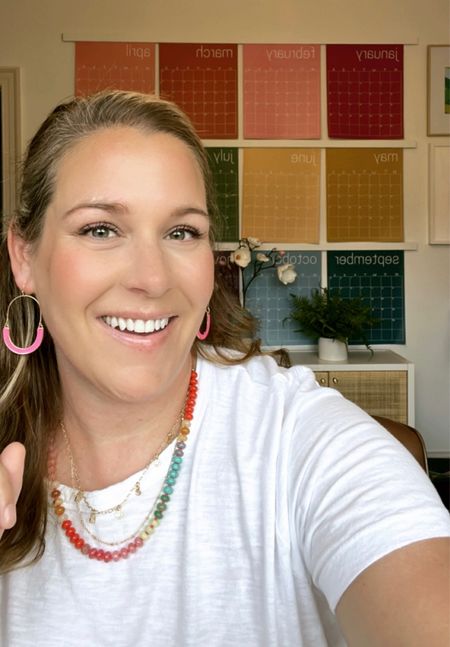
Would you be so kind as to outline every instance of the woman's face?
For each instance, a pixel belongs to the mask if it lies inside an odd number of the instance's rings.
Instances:
[[[117,127],[102,130],[86,137],[69,150],[58,164],[54,195],[46,213],[41,240],[29,257],[26,289],[35,293],[40,302],[45,323],[54,341],[63,385],[76,384],[80,388],[96,389],[115,398],[135,401],[162,394],[186,374],[191,347],[201,323],[213,289],[213,256],[208,236],[210,224],[207,212],[204,179],[194,155],[185,144],[173,136],[163,133],[148,134],[133,128]]]

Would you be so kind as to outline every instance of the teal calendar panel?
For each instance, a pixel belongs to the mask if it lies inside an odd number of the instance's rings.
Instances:
[[[405,305],[404,282],[404,251],[351,251],[341,252],[329,251],[327,255],[328,286],[331,292],[336,289],[346,298],[360,297],[370,305],[374,316],[380,321],[369,331],[368,338],[369,344],[405,344]],[[350,343],[360,343],[362,340],[350,340]]]
[[[238,149],[230,147],[207,147],[207,152],[215,189],[219,211],[222,217],[221,229],[218,233],[218,240],[224,242],[231,242],[239,240],[239,178]]]
[[[321,283],[321,253],[317,252],[294,251],[290,250],[285,253],[281,262],[293,264],[297,273],[297,278],[295,282],[287,285],[282,284],[278,279],[276,269],[272,268],[262,271],[251,284],[247,292],[245,305],[260,321],[259,335],[264,346],[294,346],[312,344],[311,340],[295,330],[297,325],[293,322],[285,319],[290,315],[291,305],[290,294],[309,296],[313,288],[318,288]],[[251,277],[251,265],[244,270],[244,282]]]

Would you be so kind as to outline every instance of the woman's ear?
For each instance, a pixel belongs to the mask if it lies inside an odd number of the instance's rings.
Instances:
[[[8,231],[7,240],[8,249],[12,271],[17,287],[27,293],[34,293],[34,283],[32,274],[31,257],[31,244],[25,241],[11,226]]]

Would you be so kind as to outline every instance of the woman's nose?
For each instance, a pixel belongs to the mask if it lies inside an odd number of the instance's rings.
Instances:
[[[145,241],[141,240],[130,246],[126,266],[124,269],[123,283],[126,288],[132,290],[140,290],[146,292],[149,296],[156,297],[162,296],[171,287],[172,271],[169,259],[161,243]]]

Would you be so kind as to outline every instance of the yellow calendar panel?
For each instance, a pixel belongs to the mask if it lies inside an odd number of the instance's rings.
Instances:
[[[242,231],[242,236],[254,236],[265,242],[280,241],[288,243],[319,243],[320,197],[320,151],[316,149],[293,148],[244,149],[243,164]]]

